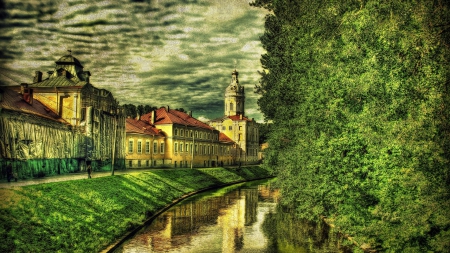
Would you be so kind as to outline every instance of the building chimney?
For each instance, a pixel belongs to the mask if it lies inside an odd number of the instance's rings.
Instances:
[[[21,83],[20,92],[18,93],[23,94],[24,93],[24,89],[27,88],[28,88],[28,84],[26,83]]]
[[[155,122],[155,120],[156,114],[154,109],[151,113],[152,113],[151,116],[150,122],[153,126]]]
[[[29,88],[28,89],[28,84],[24,84],[26,83],[22,84],[21,83],[21,88],[23,100],[27,102],[28,104],[32,105],[33,101],[33,89]]]
[[[89,83],[91,74],[90,71],[84,71],[83,74],[83,76],[86,82]]]
[[[240,121],[241,120],[243,119],[243,115],[241,114],[239,114]]]
[[[42,80],[42,74],[44,74],[40,71],[35,71],[35,75],[33,81],[34,83],[41,82]]]
[[[192,117],[192,111],[189,111],[188,115],[191,117]]]
[[[169,113],[170,109],[169,104],[167,107],[167,110]]]

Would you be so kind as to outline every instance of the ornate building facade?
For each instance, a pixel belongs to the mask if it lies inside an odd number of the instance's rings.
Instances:
[[[69,53],[57,60],[54,70],[48,72],[48,77],[44,79],[42,71],[36,71],[32,83],[7,87],[21,94],[23,101],[31,105],[36,100],[49,111],[55,114],[57,118],[69,126],[73,135],[72,141],[58,144],[65,147],[64,155],[66,159],[72,159],[78,169],[83,170],[87,164],[91,163],[94,170],[110,170],[113,162],[116,168],[124,168],[125,156],[125,120],[118,103],[110,92],[104,89],[98,89],[91,84],[89,78],[92,73],[84,70],[81,62]],[[48,138],[53,138],[45,132],[37,134],[33,142],[38,142]],[[62,155],[48,153],[43,159],[60,159]],[[29,158],[23,157],[16,157],[23,160]]]
[[[259,126],[254,119],[250,119],[245,116],[245,94],[244,87],[239,82],[238,76],[239,74],[235,69],[231,75],[231,81],[225,91],[224,108],[224,116],[210,121],[209,125],[224,134],[236,143],[238,152],[236,159],[237,162],[241,164],[251,164],[259,162],[258,154],[259,150]]]

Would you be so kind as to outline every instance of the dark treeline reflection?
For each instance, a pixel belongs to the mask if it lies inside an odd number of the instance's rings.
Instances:
[[[288,209],[277,207],[280,190],[272,185],[271,181],[257,181],[205,193],[190,198],[171,208],[159,216],[148,226],[119,248],[116,252],[316,252],[323,250],[330,252],[346,252],[338,249],[339,237],[329,235],[328,227],[321,224],[317,225],[301,221],[291,214]]]
[[[345,240],[339,232],[322,222],[318,223],[298,218],[294,213],[296,212],[291,208],[289,208],[278,205],[276,208],[276,212],[271,212],[266,215],[263,225],[262,225],[264,233],[268,238],[268,243],[266,252],[313,252],[346,253],[353,252],[350,246],[344,246],[343,244],[350,245],[349,241]]]

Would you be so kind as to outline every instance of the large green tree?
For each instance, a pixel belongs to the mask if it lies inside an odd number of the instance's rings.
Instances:
[[[262,95],[258,103],[267,120],[273,121],[275,131],[271,131],[265,165],[273,168],[281,183],[284,203],[295,206],[299,215],[306,218],[325,216],[344,232],[355,237],[357,242],[370,244],[374,248],[391,251],[422,252],[429,250],[444,252],[450,247],[450,155],[450,111],[449,104],[450,14],[448,1],[399,1],[362,1],[257,0],[252,4],[272,11],[266,16],[265,33],[260,39],[267,52],[260,60],[264,68],[257,90]]]

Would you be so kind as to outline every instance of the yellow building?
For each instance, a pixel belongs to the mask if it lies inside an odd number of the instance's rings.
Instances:
[[[250,119],[244,115],[245,103],[245,94],[244,87],[239,84],[238,73],[235,69],[232,73],[232,77],[231,82],[225,91],[224,109],[225,107],[224,115],[226,116],[209,121],[210,126],[223,133],[236,143],[239,150],[238,154],[235,161],[240,164],[253,164],[259,162],[258,151],[259,153],[259,126],[254,119]]]
[[[83,162],[92,163],[93,170],[102,169],[107,169],[111,164],[113,156],[117,167],[124,167],[125,149],[125,119],[122,114],[118,103],[110,92],[104,89],[99,89],[93,86],[89,80],[91,73],[84,70],[82,64],[70,53],[57,60],[54,70],[47,72],[50,75],[44,79],[41,71],[36,71],[32,84],[23,84],[15,89],[24,95],[24,99],[31,103],[37,100],[59,116],[62,119],[70,124],[73,130],[84,135],[83,140],[75,142],[71,148],[83,151],[80,156],[76,158]]]
[[[165,137],[163,133],[153,125],[151,125],[145,121],[135,119],[127,118],[126,121],[126,168],[157,167],[164,166],[165,162]]]
[[[127,131],[128,151],[134,151],[127,153],[127,167],[134,167],[139,164],[143,167],[149,162],[150,167],[171,167],[175,168],[204,167],[212,167],[231,164],[237,152],[235,150],[235,143],[228,139],[220,138],[220,132],[214,129],[208,125],[194,118],[189,114],[168,108],[162,107],[150,113],[142,115],[139,120],[135,120],[127,119]],[[132,123],[141,127],[153,128],[151,130],[157,132],[162,136],[157,138],[150,135],[138,137],[136,131],[132,131]],[[153,145],[147,154],[141,147],[141,152],[138,154],[139,145],[143,145],[148,139]],[[129,145],[137,145],[137,148],[132,150]],[[142,144],[137,144],[140,138]]]

